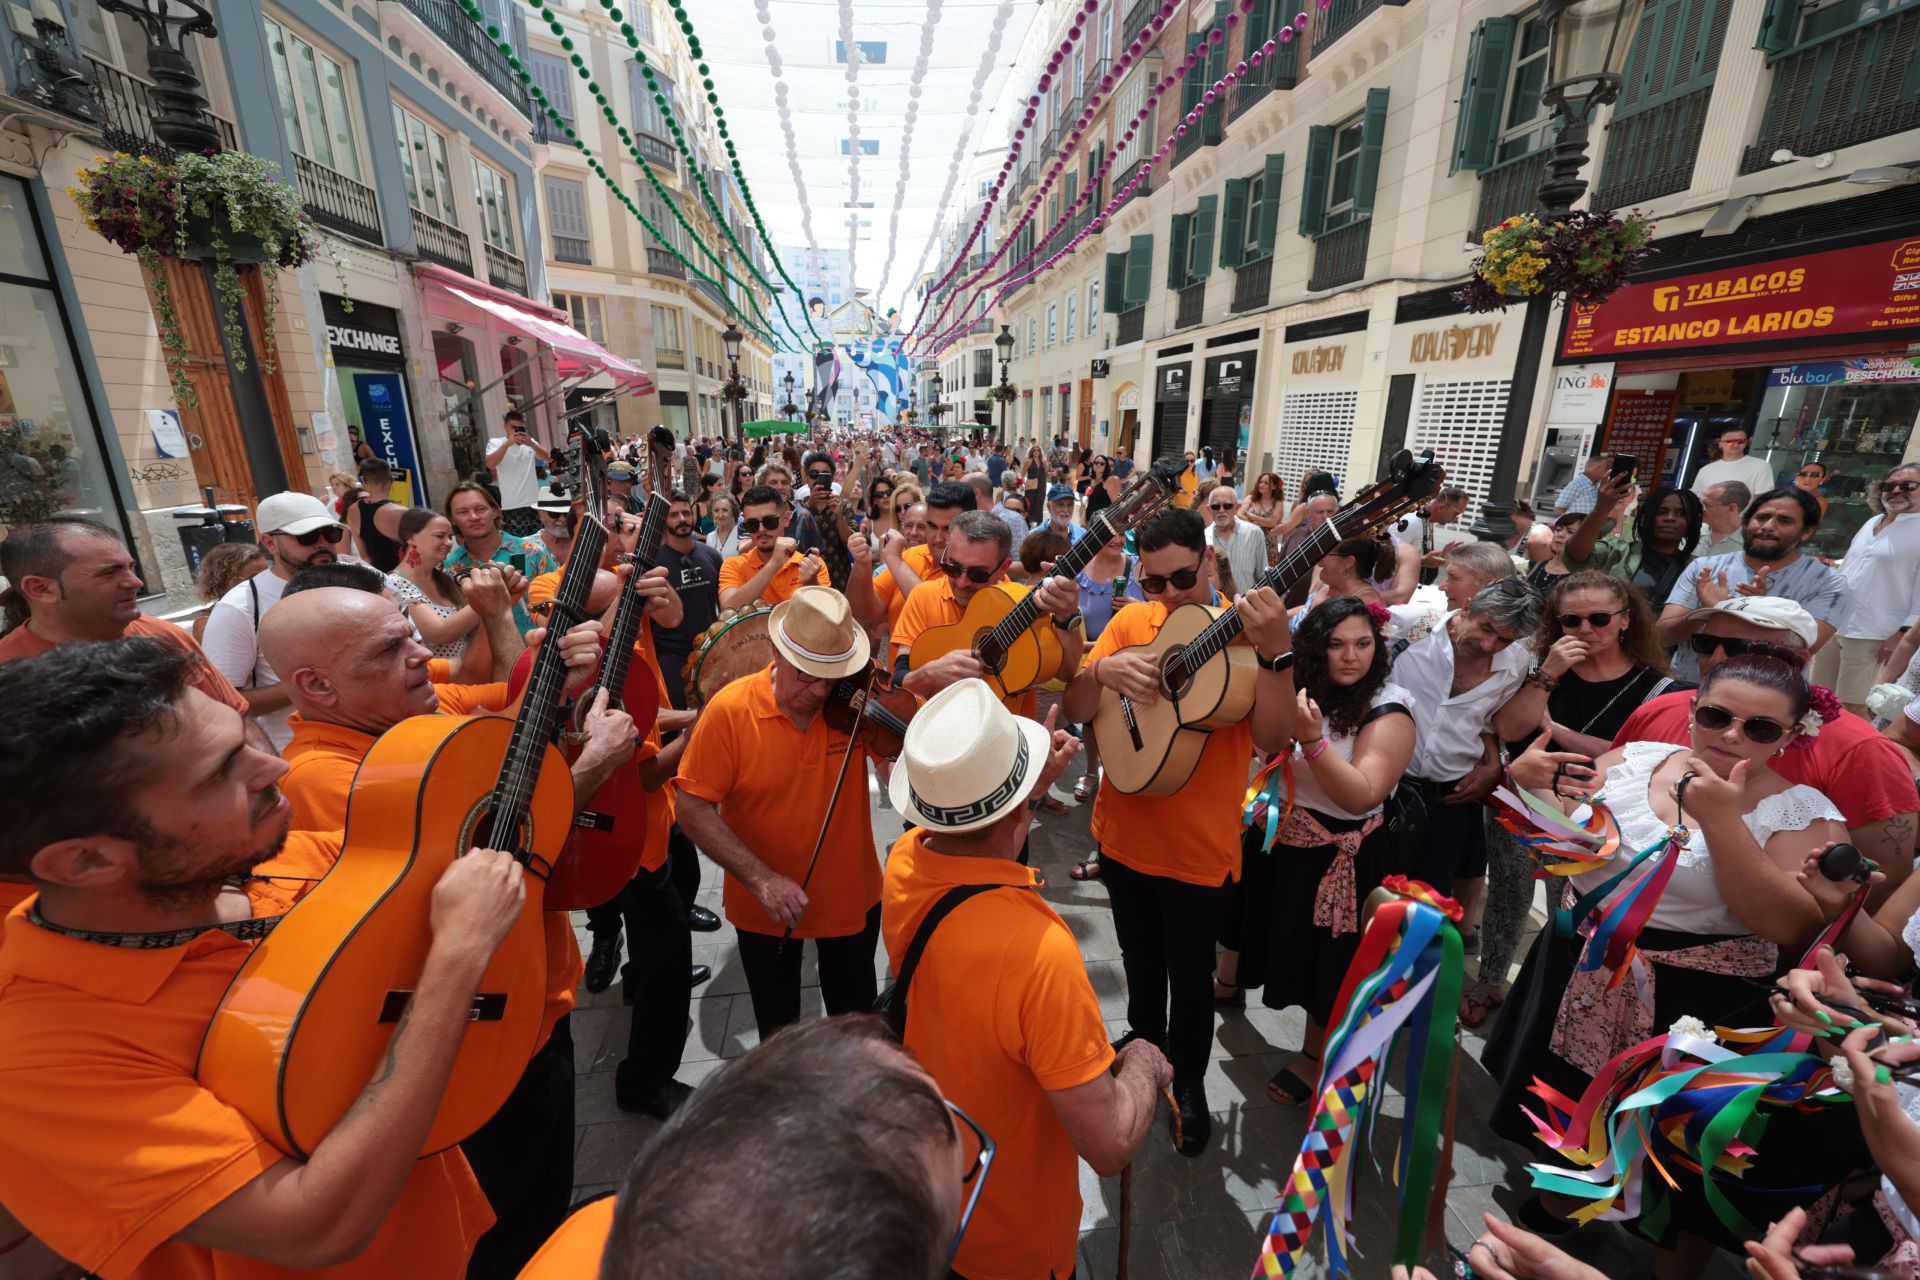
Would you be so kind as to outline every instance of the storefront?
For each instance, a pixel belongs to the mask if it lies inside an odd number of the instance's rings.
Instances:
[[[408,395],[401,318],[397,309],[357,300],[350,311],[337,295],[320,293],[328,346],[347,419],[348,445],[338,456],[351,458],[353,439],[365,442],[395,473],[393,500],[405,506],[430,505],[431,497],[420,466],[414,414]]]
[[[1394,325],[1389,341],[1386,364],[1388,380],[1385,428],[1379,449],[1384,456],[1404,447],[1418,453],[1429,449],[1445,469],[1447,482],[1467,489],[1472,512],[1487,500],[1501,446],[1506,405],[1519,343],[1521,320],[1518,314],[1458,315]]]
[[[1365,336],[1364,331],[1319,338],[1307,338],[1283,345],[1280,353],[1281,399],[1272,447],[1272,469],[1279,475],[1291,502],[1309,471],[1326,471],[1339,478],[1342,494],[1350,494],[1355,486],[1348,483],[1356,427]],[[1253,449],[1265,455],[1257,440]]]
[[[1602,305],[1572,307],[1560,337],[1560,364],[1613,361],[1615,377],[1596,449],[1642,456],[1642,476],[1658,475],[1660,482],[1686,484],[1713,454],[1713,439],[1723,427],[1740,426],[1752,435],[1751,454],[1771,462],[1777,481],[1790,484],[1802,462],[1822,461],[1830,473],[1822,489],[1830,504],[1812,548],[1824,555],[1842,555],[1858,527],[1871,515],[1865,493],[1892,464],[1916,456],[1916,424],[1920,424],[1920,240],[1908,237],[1662,278],[1625,287]]]
[[[1246,453],[1250,442],[1257,362],[1257,351],[1251,349],[1237,353],[1208,357],[1204,363],[1199,444],[1211,447],[1215,461],[1232,460],[1236,462]]]
[[[1156,459],[1183,453],[1185,448],[1187,418],[1191,384],[1191,363],[1183,363],[1159,366],[1155,375],[1155,399],[1151,458]]]

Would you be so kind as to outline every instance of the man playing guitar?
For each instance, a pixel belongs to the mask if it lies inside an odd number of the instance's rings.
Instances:
[[[432,894],[432,948],[383,1065],[307,1161],[287,1157],[194,1077],[201,1039],[230,981],[259,939],[338,855],[338,836],[290,832],[290,808],[278,788],[286,763],[250,745],[239,714],[193,688],[194,656],[161,640],[134,638],[69,647],[0,667],[0,705],[6,705],[0,787],[33,799],[0,834],[0,871],[31,876],[39,893],[9,915],[0,945],[0,1122],[0,1201],[51,1250],[107,1280],[198,1275],[259,1280],[325,1266],[339,1278],[457,1280],[492,1213],[458,1149],[419,1158],[487,964],[524,905],[521,867],[507,854],[483,849],[453,861]]]

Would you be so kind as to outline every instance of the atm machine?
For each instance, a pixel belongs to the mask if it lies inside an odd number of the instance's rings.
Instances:
[[[1578,475],[1591,450],[1596,429],[1591,426],[1550,426],[1546,428],[1542,453],[1536,467],[1531,502],[1536,512],[1544,516],[1550,515],[1560,491]]]

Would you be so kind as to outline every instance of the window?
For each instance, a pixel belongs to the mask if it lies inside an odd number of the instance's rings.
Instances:
[[[1046,337],[1045,346],[1048,350],[1056,345],[1058,327],[1058,304],[1050,304],[1047,309]]]
[[[547,208],[547,221],[551,233],[553,258],[558,261],[590,265],[592,259],[583,183],[546,174],[543,179]]]
[[[1335,127],[1333,138],[1333,156],[1327,203],[1328,222],[1349,220],[1353,212],[1357,187],[1364,130],[1363,119],[1357,115]]]
[[[1037,349],[1037,318],[1030,317],[1027,323],[1027,339],[1026,350],[1028,355],[1034,354]]]
[[[639,38],[646,43],[656,43],[654,20],[650,5],[646,0],[638,0],[638,2],[630,7],[629,15]]]
[[[1104,60],[1111,55],[1113,48],[1113,6],[1110,0],[1101,5],[1097,21],[1098,41],[1095,47],[1096,58]]]
[[[1218,197],[1209,195],[1200,198],[1194,212],[1175,215],[1172,221],[1167,283],[1169,288],[1180,289],[1202,282],[1211,271]]]
[[[457,228],[459,222],[454,202],[446,138],[410,112],[395,104],[392,109],[401,155],[401,164],[410,207]]]
[[[1050,438],[1052,433],[1052,398],[1043,391],[1038,396],[1041,403],[1041,426],[1043,435]]]
[[[354,134],[351,94],[342,64],[270,18],[265,23],[273,75],[294,153],[357,182],[362,180],[362,167]]]
[[[1065,320],[1064,341],[1068,343],[1075,341],[1077,333],[1077,291],[1070,291],[1067,295],[1065,301]]]
[[[602,300],[599,296],[567,293],[555,293],[552,300],[554,306],[569,313],[574,328],[596,343],[604,344],[606,340]]]
[[[879,152],[879,145],[877,140],[863,138],[858,141],[861,155],[877,156]],[[840,154],[849,156],[852,152],[853,139],[844,137],[840,142]]]
[[[1473,28],[1468,48],[1465,86],[1461,94],[1450,172],[1478,171],[1537,152],[1550,144],[1551,114],[1540,100],[1548,72],[1548,32],[1537,13],[1518,18],[1502,16],[1485,19]]]
[[[643,182],[638,191],[641,212],[660,233],[660,237],[643,230],[643,241],[649,248],[672,248],[683,255],[691,254],[687,229],[673,216],[673,212],[667,201],[663,200],[651,184]]]
[[[515,225],[517,212],[513,192],[512,180],[476,158],[472,160],[473,178],[478,202],[482,237],[487,243],[509,254],[517,255]]]
[[[1223,202],[1219,242],[1221,265],[1235,268],[1270,257],[1273,253],[1284,169],[1284,155],[1267,155],[1262,170],[1245,178],[1227,180]]]
[[[1247,215],[1244,221],[1241,240],[1241,262],[1249,261],[1261,256],[1259,244],[1258,228],[1263,212],[1266,194],[1263,175],[1248,179],[1246,202]]]
[[[973,385],[978,388],[992,385],[994,380],[993,367],[994,354],[992,350],[982,348],[973,352]]]
[[[684,350],[681,337],[680,316],[677,309],[657,304],[651,304],[654,344],[656,352],[684,358]]]
[[[1308,133],[1307,171],[1301,198],[1300,233],[1314,237],[1372,216],[1389,103],[1389,89],[1381,87],[1368,90],[1365,109],[1333,126],[1312,126]]]
[[[569,63],[562,57],[531,48],[526,55],[526,65],[535,83],[544,93],[550,106],[571,125],[575,119],[572,96],[573,71]]]
[[[1550,130],[1552,115],[1542,101],[1542,92],[1548,72],[1549,32],[1537,13],[1521,19],[1518,39],[1514,43],[1512,69],[1508,77],[1508,100],[1494,163],[1519,157],[1547,147],[1552,141]]]
[[[1090,331],[1095,322],[1094,318],[1100,313],[1101,289],[1101,280],[1097,277],[1088,283],[1086,312]]]
[[[647,86],[644,74],[637,62],[630,65],[629,82],[636,131],[663,141],[671,136],[661,104],[654,96],[654,91]],[[656,74],[660,93],[671,107],[673,99],[673,88],[671,82]]]
[[[1117,91],[1117,104],[1114,111],[1114,120],[1132,121],[1146,104],[1147,80],[1144,67],[1135,66]],[[1153,122],[1150,116],[1144,128],[1137,130],[1132,137],[1122,142],[1117,151],[1112,172],[1116,175],[1122,175],[1142,156],[1143,138],[1151,136]]]

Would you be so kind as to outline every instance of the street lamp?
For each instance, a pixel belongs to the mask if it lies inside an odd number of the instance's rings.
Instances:
[[[795,376],[790,369],[784,376],[783,383],[786,393],[785,400],[782,407],[784,415],[791,416],[798,411],[794,400]]]
[[[142,29],[148,38],[147,68],[153,83],[149,94],[159,109],[154,119],[155,136],[180,152],[197,153],[222,150],[224,141],[207,113],[208,101],[201,89],[201,80],[183,46],[187,35],[218,36],[210,10],[195,0],[100,0],[101,9],[130,16]]]
[[[1007,443],[1008,414],[1011,396],[1011,388],[1008,378],[1009,365],[1016,343],[1008,324],[1003,324],[999,335],[994,341],[999,361],[1000,378],[999,383],[1001,403],[1000,424],[1000,443]]]
[[[1543,0],[1539,20],[1547,27],[1549,48],[1548,79],[1541,96],[1558,126],[1544,178],[1536,194],[1540,213],[1550,222],[1566,216],[1588,187],[1580,172],[1588,160],[1589,130],[1597,108],[1615,101],[1621,90],[1624,66],[1645,6],[1645,0]],[[1488,497],[1470,531],[1479,540],[1505,543],[1517,533],[1511,517],[1539,370],[1543,358],[1552,304],[1551,296],[1541,292],[1528,298]]]
[[[932,382],[932,389],[933,403],[930,408],[935,430],[939,429],[941,412],[943,408],[944,383],[941,374],[936,370]]]
[[[722,389],[723,397],[734,405],[734,421],[738,440],[744,444],[744,431],[740,410],[741,403],[745,397],[745,388],[739,379],[738,361],[743,335],[736,325],[731,315],[722,336],[723,346],[729,362],[729,377]]]

